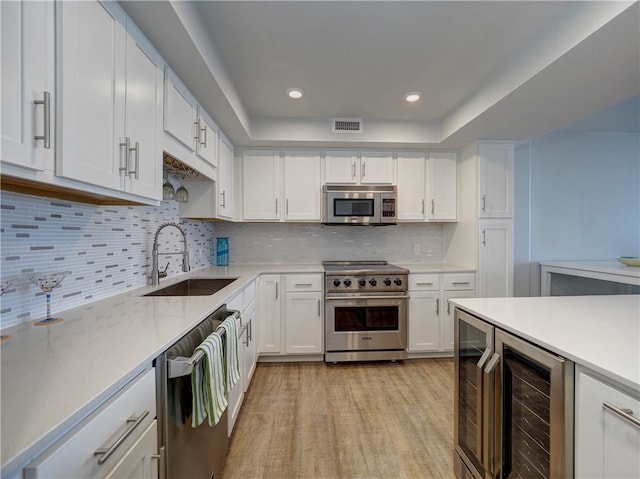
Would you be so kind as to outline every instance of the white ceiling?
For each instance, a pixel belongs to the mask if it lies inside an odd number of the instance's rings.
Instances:
[[[534,1],[467,1],[228,1],[151,1],[123,1],[122,5],[236,146],[294,146],[455,147],[474,139],[527,139],[552,131],[640,94],[640,16],[637,2]],[[363,134],[331,134],[332,117],[362,117]],[[300,86],[306,93],[300,101],[287,98],[286,89]],[[402,97],[409,91],[421,91],[424,97],[415,104],[407,104]]]

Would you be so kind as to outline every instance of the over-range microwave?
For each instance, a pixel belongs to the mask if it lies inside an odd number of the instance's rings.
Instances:
[[[322,222],[326,224],[386,225],[396,224],[397,218],[397,187],[388,185],[376,186],[325,185],[323,189],[322,214]]]

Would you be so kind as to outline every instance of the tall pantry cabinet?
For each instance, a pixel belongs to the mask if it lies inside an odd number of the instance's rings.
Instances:
[[[509,142],[484,141],[471,143],[461,150],[458,166],[458,187],[459,201],[458,222],[446,226],[447,257],[445,261],[478,269],[478,297],[504,297],[513,295],[513,224],[514,144]]]

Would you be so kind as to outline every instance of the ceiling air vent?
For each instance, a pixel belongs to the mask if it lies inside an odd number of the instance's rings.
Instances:
[[[358,118],[333,118],[332,121],[332,133],[363,133],[362,124],[362,119]]]

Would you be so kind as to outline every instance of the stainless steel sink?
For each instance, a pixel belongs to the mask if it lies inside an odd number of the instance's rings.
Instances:
[[[219,291],[236,280],[238,278],[192,278],[168,286],[146,294],[143,296],[202,296],[211,295]]]

